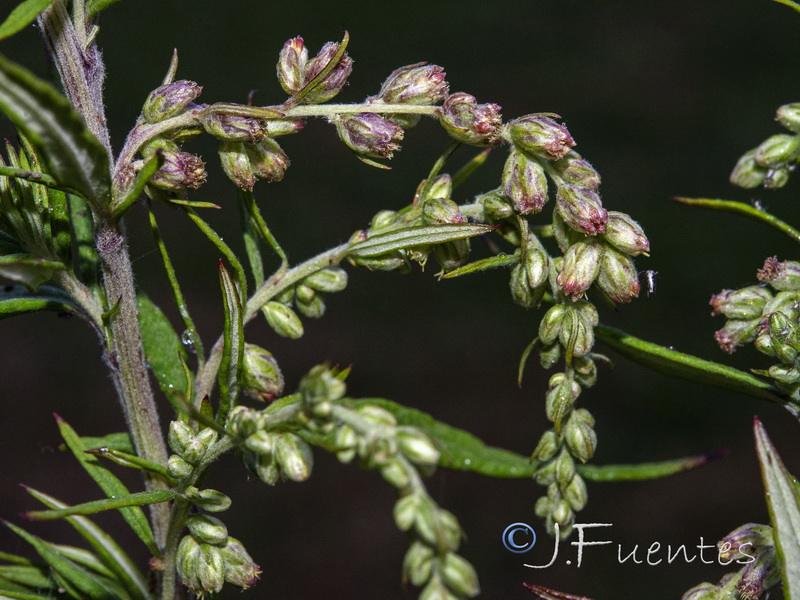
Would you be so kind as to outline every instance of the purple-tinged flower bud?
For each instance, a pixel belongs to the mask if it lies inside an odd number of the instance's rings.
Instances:
[[[505,164],[501,182],[501,190],[503,195],[510,199],[516,213],[522,215],[540,212],[548,198],[548,185],[543,166],[538,162],[529,158],[526,154],[512,149]]]
[[[773,297],[771,293],[766,287],[758,286],[750,286],[737,290],[723,290],[718,294],[712,296],[710,302],[713,309],[711,315],[723,315],[729,319],[746,320],[759,319],[762,315],[765,305]]]
[[[225,581],[243,589],[247,589],[255,584],[261,573],[259,566],[255,563],[239,540],[232,537],[228,537],[227,541],[220,551],[225,564],[224,571],[224,575]]]
[[[587,237],[572,245],[567,251],[564,257],[564,265],[562,271],[558,274],[557,283],[563,292],[574,299],[581,298],[599,275],[601,266],[601,261],[606,248],[598,239]]]
[[[402,104],[423,105],[438,104],[444,100],[448,92],[448,87],[442,67],[422,62],[401,67],[392,72],[382,85],[377,98],[386,103],[393,104]]]
[[[300,91],[305,83],[304,79],[308,60],[308,51],[303,41],[302,37],[298,36],[287,41],[282,48],[277,65],[277,73],[278,79],[283,90],[289,95],[293,95]]]
[[[285,135],[296,133],[303,129],[305,125],[305,121],[300,119],[292,119],[287,118],[283,119],[265,119],[264,124],[267,137],[273,138]]]
[[[228,533],[227,528],[220,519],[207,515],[191,515],[186,519],[186,524],[192,536],[197,540],[204,543],[219,545],[224,544],[228,537]]]
[[[490,222],[496,222],[505,220],[514,215],[514,208],[508,198],[503,195],[499,190],[493,190],[482,195],[476,198],[476,203],[481,203],[483,207],[485,219]]]
[[[156,123],[178,115],[185,111],[189,106],[202,92],[202,87],[194,82],[186,80],[180,80],[158,87],[150,93],[142,109],[142,116],[147,123]]]
[[[719,554],[720,560],[727,562],[743,559],[747,560],[747,557],[752,557],[755,551],[765,546],[769,546],[774,545],[773,532],[771,526],[754,523],[749,523],[739,527],[725,536],[717,545],[720,551]]]
[[[255,177],[270,182],[276,182],[282,180],[290,164],[290,160],[276,141],[270,138],[265,138],[257,144],[245,144],[244,149],[249,161],[250,168]]]
[[[474,568],[467,560],[450,551],[445,557],[442,568],[442,576],[447,587],[455,593],[447,596],[454,597],[471,598],[480,594],[480,588],[477,574]]]
[[[541,437],[531,456],[531,460],[534,460],[544,462],[548,461],[555,456],[561,445],[560,438],[555,432],[556,431],[549,429]]]
[[[781,581],[781,571],[774,546],[764,546],[756,553],[755,560],[745,565],[741,573],[741,577],[736,585],[736,590],[742,600],[759,600],[768,589]]]
[[[242,142],[257,143],[266,136],[266,125],[264,119],[218,113],[209,113],[201,116],[201,122],[206,132],[220,140],[232,142]]]
[[[521,117],[507,124],[505,128],[510,141],[521,151],[539,156],[549,160],[557,160],[565,156],[576,143],[566,128],[547,116],[533,114]]]
[[[270,352],[254,344],[246,343],[244,350],[244,364],[242,376],[242,390],[248,397],[258,400],[269,402],[273,400],[283,392],[284,386],[284,379],[276,361]]]
[[[800,133],[800,103],[789,103],[778,108],[776,115],[776,120],[787,129],[795,133]]]
[[[198,189],[206,180],[205,164],[198,156],[185,152],[177,152],[161,151],[165,162],[149,181],[149,184],[166,191],[173,192],[179,192],[188,189]]]
[[[784,134],[777,134],[770,137],[760,144],[755,150],[754,159],[761,167],[772,168],[779,167],[794,162],[797,158],[800,151],[800,140],[796,135]]]
[[[552,165],[555,169],[560,179],[567,184],[574,184],[593,189],[597,191],[600,187],[601,179],[599,173],[587,161],[580,157],[578,153],[573,150],[558,160],[552,162]]]
[[[604,232],[608,216],[602,205],[599,194],[590,188],[574,185],[563,185],[558,188],[556,199],[556,206],[561,217],[567,225],[574,230],[587,235],[594,235]]]
[[[477,104],[476,98],[466,93],[460,92],[447,96],[441,108],[437,111],[441,124],[451,137],[465,144],[477,146],[494,146],[502,143],[501,130],[502,122],[500,114],[500,106],[493,104]]]
[[[600,272],[597,279],[597,285],[615,302],[626,303],[638,296],[640,289],[638,275],[631,258],[615,249],[607,246],[601,260]]]
[[[218,152],[221,164],[225,173],[234,184],[241,189],[247,191],[251,191],[255,183],[255,176],[247,152],[245,151],[246,145],[241,142],[235,142],[221,141],[218,147]]]
[[[568,307],[562,304],[555,304],[545,314],[540,322],[539,329],[539,338],[543,345],[548,346],[556,341],[559,337],[563,319]]]
[[[185,498],[189,500],[198,507],[209,512],[225,512],[231,505],[231,499],[223,493],[213,489],[208,489],[200,490],[193,486],[187,488],[184,494]]]
[[[683,594],[681,600],[721,600],[722,589],[711,583],[705,582],[692,588]]]
[[[794,261],[789,261],[779,262],[776,257],[769,257],[765,262],[762,268],[758,271],[757,276],[758,280],[768,284],[775,289],[781,291],[795,291],[800,290],[800,262]]]
[[[778,189],[784,187],[788,182],[791,171],[789,167],[783,166],[768,169],[763,182],[763,186],[767,189]]]
[[[375,113],[361,113],[339,115],[331,119],[341,140],[351,149],[358,154],[379,158],[391,158],[394,152],[400,148],[400,143],[404,135],[403,129],[389,120]]]
[[[573,511],[579,511],[586,507],[588,500],[588,491],[584,479],[579,475],[575,475],[564,489],[563,496]]]
[[[353,61],[345,52],[330,72],[302,100],[302,104],[319,104],[329,101],[339,93],[346,83],[352,71]],[[330,62],[338,51],[340,44],[333,42],[326,42],[315,57],[307,62],[304,73],[303,86],[309,84]]]
[[[715,339],[722,350],[727,353],[732,354],[740,346],[752,342],[756,339],[756,333],[758,329],[759,321],[756,319],[751,321],[739,320],[728,320],[723,327],[714,334]]]
[[[273,301],[269,301],[262,309],[263,312],[271,328],[280,335],[292,339],[298,339],[303,336],[304,331],[302,323],[294,311],[288,305]]]
[[[585,463],[594,456],[597,444],[597,438],[594,429],[595,420],[589,412],[584,409],[578,409],[571,414],[565,426],[564,437],[567,447],[571,455]]]
[[[730,182],[735,185],[743,188],[750,189],[755,188],[764,184],[767,173],[767,169],[760,166],[755,159],[755,150],[750,150],[740,157],[730,176]]]
[[[191,536],[185,536],[179,545],[177,552],[177,569],[183,583],[191,591],[199,596],[209,593],[215,593],[220,591],[224,583],[224,561],[218,547],[213,545],[198,542]]]
[[[615,211],[608,211],[608,218],[605,231],[603,235],[604,240],[614,246],[622,252],[631,256],[636,256],[650,251],[650,244],[641,226],[627,214]]]

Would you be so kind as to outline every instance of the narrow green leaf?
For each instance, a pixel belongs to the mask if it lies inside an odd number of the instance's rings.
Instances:
[[[239,288],[240,298],[247,298],[247,283],[244,270],[236,255],[217,233],[198,215],[194,209],[188,206],[184,206],[183,208],[189,218],[200,230],[216,247],[231,266],[237,284]]]
[[[378,256],[398,250],[416,246],[434,244],[457,240],[484,234],[495,229],[496,226],[480,224],[463,223],[459,224],[443,224],[419,226],[399,229],[371,236],[365,240],[351,244],[348,255],[359,257],[371,257]]]
[[[0,578],[12,582],[16,583],[31,589],[51,589],[55,587],[46,567],[42,565],[4,565],[0,567]]]
[[[105,458],[122,466],[148,471],[159,475],[167,481],[172,483],[173,479],[168,474],[166,468],[162,466],[140,458],[134,454],[121,451],[106,447],[98,447],[87,451],[88,454]]]
[[[77,248],[77,260],[74,270],[80,281],[84,282],[92,291],[99,305],[103,307],[106,303],[103,289],[99,284],[99,258],[95,244],[94,223],[90,209],[86,201],[78,196],[70,194],[68,198],[73,237]]]
[[[31,292],[35,292],[44,283],[52,278],[53,274],[65,266],[60,262],[50,261],[25,254],[13,254],[0,257],[0,277],[22,284],[28,288]]]
[[[98,13],[119,1],[120,0],[88,0],[86,7],[86,11],[88,16],[92,16]]]
[[[61,312],[76,313],[77,309],[70,297],[58,288],[41,285],[36,293],[31,293],[23,285],[0,286],[0,319],[25,313],[43,310],[50,310]]]
[[[442,278],[446,279],[486,270],[513,266],[518,263],[520,259],[518,255],[507,255],[503,254],[479,260],[466,264],[443,275]]]
[[[26,180],[35,183],[39,183],[46,186],[55,188],[58,186],[58,182],[53,178],[46,174],[17,167],[0,165],[0,176],[13,177]]]
[[[64,596],[53,596],[50,592],[44,595],[27,593],[8,589],[0,580],[0,600],[12,599],[17,600],[54,600],[54,598],[60,598]]]
[[[106,448],[116,450],[130,454],[135,454],[135,449],[129,432],[118,432],[99,437],[81,436],[82,443],[89,450],[99,448]]]
[[[774,0],[774,1],[785,5],[790,7],[799,12],[800,12],[800,4],[792,0]]]
[[[3,520],[3,523],[32,546],[41,557],[53,570],[57,574],[74,587],[82,594],[81,598],[104,600],[113,600],[115,597],[111,591],[102,584],[103,580],[92,575],[82,567],[60,554],[51,544],[31,534],[9,522]]]
[[[19,565],[28,565],[26,566],[34,565],[33,561],[27,558],[20,556],[4,552],[0,552],[0,561],[4,561],[12,564]]]
[[[797,481],[787,470],[770,440],[760,420],[756,417],[754,421],[754,429],[757,451],[766,493],[766,499],[773,527],[777,553],[781,567],[784,596],[786,600],[800,600],[800,491],[797,486]]]
[[[537,335],[526,347],[523,352],[521,356],[518,368],[517,384],[521,388],[525,368],[528,359],[531,353],[537,345],[539,339]]]
[[[76,563],[90,569],[99,575],[109,578],[113,578],[113,574],[99,558],[90,551],[83,548],[58,544],[52,544],[53,548],[62,555]]]
[[[677,474],[681,472],[693,469],[703,465],[715,458],[721,457],[725,453],[713,452],[706,455],[693,456],[657,462],[632,464],[616,464],[602,465],[586,464],[577,466],[577,470],[585,479],[598,482],[641,481],[661,478]]]
[[[168,395],[183,391],[186,387],[186,377],[180,358],[187,359],[186,351],[178,335],[164,314],[142,291],[137,296],[138,315],[145,355],[148,363],[155,376],[160,388]]]
[[[220,284],[223,292],[223,301],[225,316],[223,338],[224,344],[218,379],[220,391],[220,403],[216,420],[220,424],[224,424],[230,410],[236,406],[239,393],[239,383],[243,366],[244,337],[241,305],[236,285],[221,259],[219,265]]]
[[[31,24],[39,13],[49,6],[52,0],[26,0],[14,8],[4,22],[0,26],[0,40],[10,37]]]
[[[88,518],[81,516],[72,516],[65,519],[91,546],[105,565],[115,573],[116,579],[128,592],[134,598],[145,600],[150,597],[146,578],[123,549],[117,544],[115,540]],[[52,497],[27,486],[25,490],[45,505],[55,509],[68,507],[67,505]]]
[[[0,56],[0,109],[28,139],[47,167],[46,171],[65,189],[71,190],[85,198],[96,208],[107,203],[110,190],[109,162],[107,152],[97,139],[87,130],[81,118],[74,110],[67,99],[48,84],[21,67]]]
[[[57,423],[62,436],[68,447],[87,472],[109,498],[121,498],[131,494],[121,481],[100,463],[96,458],[86,454],[87,448],[81,439],[71,427],[56,414]],[[153,556],[159,556],[160,552],[155,542],[151,528],[142,510],[137,506],[129,506],[119,510],[125,520],[153,554]]]
[[[88,515],[111,510],[155,504],[169,501],[175,498],[175,492],[171,490],[153,490],[151,491],[138,492],[119,497],[113,497],[79,504],[63,508],[44,511],[28,511],[25,516],[33,520],[53,520],[75,515]]]

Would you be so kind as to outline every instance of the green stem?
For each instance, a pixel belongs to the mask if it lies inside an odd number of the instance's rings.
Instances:
[[[275,238],[270,231],[256,203],[252,192],[241,191],[240,196],[243,198],[244,206],[247,212],[254,223],[259,234],[272,248],[282,261],[282,265],[286,265],[288,261],[285,253]],[[261,281],[256,285],[261,285]]]

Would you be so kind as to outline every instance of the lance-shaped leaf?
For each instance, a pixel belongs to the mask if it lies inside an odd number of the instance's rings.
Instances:
[[[0,287],[0,318],[8,317],[29,312],[44,310],[52,310],[60,312],[77,312],[77,308],[69,296],[59,289],[48,286],[40,286],[36,293],[31,293],[22,285]]]
[[[153,490],[129,494],[121,497],[108,498],[79,504],[62,508],[43,511],[28,511],[25,516],[33,520],[53,520],[75,515],[88,515],[111,510],[155,504],[169,501],[175,498],[175,492],[171,490]]]
[[[518,255],[509,255],[501,254],[472,262],[450,271],[441,277],[445,279],[452,278],[472,273],[498,268],[509,267],[519,263],[520,259]]]
[[[72,428],[56,414],[55,416],[62,436],[69,449],[87,472],[109,498],[120,498],[131,494],[121,481],[109,471],[93,456],[86,454],[86,450],[90,449],[85,446],[82,440]],[[147,546],[154,556],[159,556],[160,552],[155,542],[151,528],[141,508],[137,506],[128,506],[119,510],[125,520],[138,536]]]
[[[759,419],[754,418],[754,429],[757,451],[762,473],[768,507],[774,531],[774,536],[778,558],[781,566],[784,594],[785,600],[800,600],[800,491],[793,476],[788,472]]]
[[[167,482],[172,483],[174,480],[167,472],[166,468],[161,465],[140,458],[134,454],[102,446],[87,451],[88,454],[105,458],[122,466],[147,471],[159,475]]]
[[[91,545],[99,559],[114,573],[117,581],[127,590],[131,597],[144,600],[150,597],[146,578],[123,549],[117,544],[115,540],[88,518],[81,516],[71,516],[66,518],[67,522]],[[64,503],[48,495],[26,486],[26,491],[48,507],[55,509],[68,507]]]
[[[0,567],[0,580],[13,583],[18,584],[24,589],[33,590],[52,589],[56,587],[49,575],[47,567],[43,565],[4,565]],[[0,593],[2,593],[2,584],[0,584]]]
[[[187,384],[185,372],[180,359],[187,360],[186,351],[178,335],[162,311],[145,294],[140,292],[137,296],[138,316],[146,359],[157,380],[159,387],[168,395],[183,391]]]
[[[442,243],[484,234],[497,228],[497,226],[480,224],[462,223],[454,224],[440,224],[403,228],[373,235],[362,241],[357,242],[351,245],[348,254],[357,257],[371,257],[383,255],[394,251],[418,246]]]
[[[223,425],[229,412],[236,404],[239,393],[240,381],[243,364],[244,338],[242,313],[238,290],[230,274],[220,259],[219,264],[220,285],[222,289],[225,318],[223,336],[224,344],[218,379],[220,394],[220,404],[217,416],[217,422]]]
[[[53,274],[65,266],[60,262],[37,258],[27,254],[13,254],[0,257],[0,277],[22,284],[28,288],[31,292],[35,292],[44,283],[52,278]]]
[[[46,172],[57,181],[60,187],[73,191],[84,198],[97,209],[107,203],[110,191],[109,161],[107,152],[97,139],[89,132],[81,118],[70,105],[69,101],[51,86],[21,67],[0,56],[0,110],[6,114],[18,130],[26,136],[47,168]]]
[[[116,432],[101,437],[81,436],[82,443],[89,449],[106,448],[119,451],[130,454],[135,454],[135,449],[129,432]],[[58,448],[63,450],[64,446]]]
[[[25,0],[14,8],[2,24],[0,24],[0,39],[8,38],[17,33],[32,23],[40,12],[49,6],[53,0]]]

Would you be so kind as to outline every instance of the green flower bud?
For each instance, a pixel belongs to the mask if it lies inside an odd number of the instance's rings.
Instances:
[[[792,385],[800,382],[800,370],[796,367],[792,365],[773,365],[768,371],[770,377],[781,383],[788,385]]]
[[[256,178],[270,182],[277,182],[282,180],[290,164],[290,160],[276,141],[270,138],[265,138],[257,144],[245,144],[244,149],[249,161],[250,169]]]
[[[595,361],[587,356],[580,357],[573,357],[572,366],[574,371],[575,379],[581,386],[586,388],[594,386],[597,381],[597,367]]]
[[[742,188],[751,189],[759,186],[763,184],[768,170],[760,166],[755,159],[755,150],[750,150],[740,157],[730,176],[731,183]]]
[[[358,434],[350,427],[346,425],[342,425],[336,429],[335,440],[335,447],[337,451],[337,458],[344,463],[348,463],[355,457],[358,443]]]
[[[249,465],[256,473],[261,480],[268,485],[274,486],[280,478],[281,472],[276,460],[274,453],[267,455],[260,455],[256,457],[254,463]]]
[[[450,593],[442,580],[438,577],[432,577],[419,596],[419,600],[456,600],[458,597]]]
[[[271,456],[274,450],[275,442],[275,434],[264,430],[259,430],[247,437],[244,442],[244,447],[258,455]]]
[[[459,209],[458,204],[451,200],[443,197],[430,197],[422,203],[422,212],[424,222],[430,224],[436,224],[451,223],[449,224],[463,223],[465,220]]]
[[[251,191],[255,183],[255,177],[248,154],[244,143],[238,142],[220,141],[218,148],[218,153],[221,165],[227,177],[239,188],[246,191]]]
[[[279,137],[285,135],[296,133],[303,129],[306,122],[300,119],[277,118],[275,119],[265,119],[263,125],[264,125],[267,137],[272,138]]]
[[[476,202],[483,205],[485,219],[490,222],[496,222],[505,220],[514,215],[514,208],[508,198],[502,195],[499,190],[493,190],[475,198]]]
[[[228,429],[236,436],[241,438],[245,438],[256,432],[260,427],[261,413],[251,408],[240,405],[234,408],[228,416],[227,425]]]
[[[789,261],[779,262],[776,257],[767,258],[762,268],[758,271],[757,276],[760,281],[767,283],[776,290],[783,291],[796,291],[800,290],[800,262],[794,261]]]
[[[782,166],[768,169],[763,182],[763,186],[768,189],[778,189],[784,187],[788,182],[791,171],[788,167]]]
[[[242,377],[242,391],[250,398],[267,402],[272,401],[284,391],[284,379],[276,361],[270,352],[254,344],[246,343],[244,349],[244,363]]]
[[[528,243],[522,255],[522,262],[526,271],[528,283],[533,289],[545,285],[549,275],[549,257],[536,236],[533,235],[528,238]]]
[[[500,107],[495,104],[477,104],[476,98],[466,93],[460,92],[448,96],[441,107],[437,112],[440,123],[450,136],[463,143],[476,146],[495,146],[502,142],[501,131],[502,121],[500,115]]]
[[[277,71],[278,79],[283,90],[291,96],[295,94],[302,89],[308,60],[308,51],[304,44],[302,37],[299,36],[286,41],[279,55],[279,59],[277,65]]]
[[[302,280],[304,284],[315,290],[327,293],[333,293],[342,291],[346,288],[348,280],[348,276],[346,271],[339,267],[326,267],[316,272]]]
[[[557,283],[564,293],[576,299],[584,295],[588,289],[598,276],[600,272],[602,258],[606,247],[598,239],[587,237],[572,245],[564,255],[564,265],[562,271],[558,274]]]
[[[147,123],[155,123],[165,120],[183,113],[202,92],[202,87],[194,82],[186,80],[180,80],[158,87],[149,94],[142,110],[142,116]]]
[[[187,499],[200,508],[210,512],[222,512],[227,510],[231,504],[231,499],[226,495],[216,490],[210,489],[199,490],[198,488],[192,486],[187,488],[184,495]]]
[[[800,103],[791,103],[779,107],[776,114],[776,120],[785,128],[795,133],[800,133]]]
[[[580,511],[585,507],[588,500],[588,492],[583,478],[579,475],[575,475],[571,480],[564,490],[564,498],[567,502],[573,511]]]
[[[600,271],[597,280],[598,285],[614,302],[625,303],[638,296],[640,288],[637,272],[630,257],[611,247],[606,247],[601,260]]]
[[[559,248],[562,253],[566,253],[569,248],[576,243],[586,237],[575,230],[568,225],[560,215],[558,210],[554,210],[552,223],[553,227],[553,233]]]
[[[584,317],[575,307],[568,307],[564,315],[561,327],[559,333],[559,340],[562,346],[565,348],[567,357],[576,356],[585,356],[592,349],[594,342],[594,334],[592,322]]]
[[[252,559],[240,541],[232,537],[228,537],[227,541],[220,551],[225,563],[224,572],[225,581],[242,588],[246,589],[255,584],[261,573],[259,566]]]
[[[393,511],[395,522],[398,528],[402,531],[407,531],[413,525],[419,501],[419,495],[412,493],[403,496],[396,502]]]
[[[534,513],[537,517],[542,518],[546,517],[551,512],[552,506],[552,502],[547,496],[543,496],[538,498],[534,506]]]
[[[721,596],[722,590],[715,585],[707,582],[704,582],[690,589],[682,596],[681,600],[721,600]]]
[[[730,319],[746,320],[759,319],[767,302],[773,298],[772,294],[767,288],[760,286],[751,286],[738,290],[723,290],[718,294],[711,297],[710,304],[713,308],[712,315],[723,315]]]
[[[512,269],[510,279],[510,286],[512,297],[515,303],[525,308],[534,308],[539,305],[543,296],[544,289],[538,290],[532,289],[528,282],[527,272],[524,264],[518,263]]]
[[[460,556],[454,553],[448,553],[445,558],[442,570],[442,575],[447,586],[457,594],[464,597],[473,597],[478,595],[480,591],[477,574],[473,566],[466,560]]]
[[[404,136],[404,132],[402,128],[391,121],[375,113],[359,113],[334,116],[331,120],[336,127],[340,139],[352,150],[358,154],[378,158],[392,158],[394,152],[400,148],[400,142]]]
[[[432,571],[434,555],[434,550],[429,546],[419,541],[413,541],[410,546],[404,558],[403,565],[403,572],[409,579],[412,585],[419,586],[425,583],[430,578]]]
[[[761,167],[772,168],[782,166],[788,163],[794,162],[797,158],[800,151],[800,141],[797,136],[786,134],[778,134],[770,137],[759,145],[755,150],[754,159]]]
[[[770,300],[766,304],[762,312],[766,315],[776,312],[782,313],[791,320],[797,321],[800,316],[800,292],[794,291],[780,291]]]
[[[325,304],[320,295],[315,295],[310,300],[306,301],[297,298],[296,307],[302,315],[308,318],[321,318],[325,312]]]
[[[791,320],[783,312],[775,312],[765,315],[767,325],[767,331],[772,338],[777,342],[790,345],[796,350],[800,350],[800,327],[796,322]]]
[[[574,514],[568,502],[562,499],[554,504],[550,515],[553,521],[559,524],[560,528],[570,525],[574,522]]]
[[[363,405],[355,409],[357,413],[366,419],[378,425],[395,426],[397,423],[396,419],[392,413],[385,409],[375,405]]]
[[[414,529],[422,540],[428,544],[438,548],[439,536],[440,529],[438,516],[439,510],[431,500],[427,498],[421,498],[417,508],[414,524]]]
[[[373,218],[370,224],[370,233],[376,233],[384,229],[390,228],[396,224],[398,220],[398,216],[396,211],[384,210],[377,213]]]
[[[579,154],[573,150],[561,158],[552,162],[552,166],[555,168],[559,178],[566,184],[574,184],[593,189],[598,190],[600,186],[601,180],[599,173],[585,160],[581,158]]]
[[[171,421],[168,430],[168,443],[171,449],[177,454],[182,457],[191,443],[195,440],[195,433],[193,429],[181,421]]]
[[[531,456],[531,460],[535,460],[543,462],[549,461],[553,457],[560,447],[560,439],[554,430],[547,430],[541,437]]]
[[[544,345],[540,351],[539,355],[542,368],[547,370],[553,368],[561,357],[561,348],[560,343],[556,342],[549,345]]]
[[[198,156],[185,152],[173,152],[161,150],[164,161],[164,165],[151,177],[148,184],[169,192],[179,192],[188,189],[198,189],[206,180],[205,164]]]
[[[224,561],[218,547],[213,545],[197,542],[190,536],[185,536],[179,545],[177,552],[177,569],[184,585],[200,597],[206,593],[215,593],[220,591],[224,583]]]
[[[511,200],[515,212],[522,215],[540,212],[548,198],[548,185],[543,166],[524,153],[513,149],[509,154],[504,167],[500,188],[504,196]]]
[[[339,93],[346,83],[352,71],[353,61],[345,52],[339,59],[337,64],[326,76],[323,80],[316,85],[310,93],[303,98],[302,104],[319,104],[329,101]],[[310,83],[330,62],[339,49],[339,44],[327,41],[317,55],[306,64],[304,75],[303,85]]]
[[[416,464],[429,465],[434,465],[438,464],[440,453],[435,446],[429,437],[416,428],[407,427],[409,428],[398,428],[396,435],[401,452],[411,461]]]
[[[534,480],[539,485],[545,485],[543,486],[554,484],[556,480],[556,465],[555,461],[550,461],[540,466],[534,473]]]
[[[569,153],[575,142],[566,128],[548,117],[541,115],[526,115],[511,122],[506,125],[506,133],[512,143],[522,151],[544,157],[549,160],[557,160]]]
[[[620,251],[630,256],[637,256],[650,251],[650,244],[640,225],[627,214],[615,211],[609,211],[607,220],[605,233],[603,235],[604,240],[614,246]]]
[[[394,458],[383,458],[374,462],[381,465],[380,470],[381,474],[388,483],[399,490],[403,490],[407,488],[412,480],[404,463]]]
[[[555,466],[555,480],[561,489],[564,489],[575,476],[575,463],[572,457],[566,449],[562,449],[562,450],[558,457],[553,462]]]
[[[167,465],[167,471],[169,475],[177,479],[182,479],[189,476],[192,472],[193,467],[186,461],[178,455],[173,454],[169,457]]]
[[[309,303],[315,298],[316,294],[315,290],[308,286],[302,283],[300,283],[295,286],[295,298],[297,302],[302,303]]]
[[[588,235],[595,235],[604,232],[608,216],[602,205],[599,194],[595,190],[583,186],[566,184],[560,186],[556,195],[556,207],[561,217],[567,225],[576,231]]]
[[[262,309],[268,323],[275,332],[283,337],[294,339],[298,339],[303,336],[304,331],[302,323],[294,311],[289,307],[284,304],[270,300]]]
[[[738,347],[755,340],[759,324],[759,320],[755,319],[750,321],[738,320],[731,320],[727,321],[723,328],[714,333],[715,339],[722,350],[730,354],[734,352]]]
[[[310,477],[313,465],[313,455],[310,446],[301,438],[294,434],[289,433],[278,435],[275,449],[275,457],[281,471],[285,476],[293,481],[300,482],[307,480]]]
[[[198,592],[203,593],[202,584],[197,576],[197,572],[202,560],[202,550],[199,542],[195,540],[192,536],[188,535],[182,538],[176,553],[176,569],[184,585],[188,587],[194,592]]]
[[[555,424],[555,429],[557,433],[561,430],[561,420],[570,412],[581,391],[580,386],[566,377],[563,373],[557,373],[551,377],[549,384],[549,388],[546,394],[546,415],[549,420]]]
[[[197,540],[204,543],[220,545],[225,543],[228,537],[228,533],[227,528],[222,521],[214,517],[207,515],[191,515],[186,519],[186,524],[191,535]]]
[[[445,274],[465,264],[469,256],[470,248],[469,240],[464,239],[454,240],[454,241],[437,244],[434,248],[434,256]]]
[[[596,434],[593,428],[594,424],[594,418],[584,409],[578,409],[571,414],[566,424],[564,432],[564,439],[571,455],[584,463],[593,457],[597,446],[597,439]]]
[[[265,120],[260,118],[219,113],[206,113],[201,116],[200,122],[207,133],[222,141],[256,143],[262,140],[266,134],[266,127]]]
[[[563,319],[567,309],[565,305],[557,304],[549,309],[540,322],[539,331],[539,338],[543,345],[547,346],[554,343],[559,337]]]

